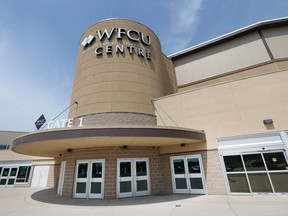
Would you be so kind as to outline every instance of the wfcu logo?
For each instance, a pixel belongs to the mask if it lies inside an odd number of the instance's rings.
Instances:
[[[85,47],[93,43],[93,42],[95,38],[94,36],[90,35],[88,37],[84,38],[84,39],[81,44],[84,48]]]
[[[83,53],[92,50],[90,49],[95,49],[95,53],[97,56],[102,55],[105,53],[108,55],[112,54],[113,52],[118,53],[123,53],[128,52],[130,55],[135,54],[142,58],[146,58],[147,60],[151,60],[151,51],[149,47],[152,43],[150,35],[145,36],[145,34],[136,30],[132,29],[127,30],[124,28],[112,28],[108,31],[106,28],[103,32],[100,30],[96,30],[96,35],[94,36],[90,34],[84,38],[81,44],[84,48]],[[112,41],[112,38],[115,38],[116,36],[117,40]],[[95,45],[91,46],[94,42],[96,41]],[[129,39],[124,41],[124,38]]]

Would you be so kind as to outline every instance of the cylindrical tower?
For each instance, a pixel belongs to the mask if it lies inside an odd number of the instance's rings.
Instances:
[[[151,102],[152,99],[171,94],[176,92],[176,85],[175,72],[170,59],[161,53],[161,45],[156,35],[147,27],[137,22],[124,19],[109,19],[94,24],[86,30],[80,40],[80,44],[71,100],[71,104],[74,103],[69,112],[69,118],[75,118],[75,124],[78,124],[77,119],[82,118],[84,126],[113,125],[156,125],[156,120],[154,112],[154,108]]]
[[[14,152],[34,155],[54,157],[61,163],[57,193],[64,196],[89,199],[119,198],[166,193],[166,180],[172,182],[171,175],[167,175],[170,169],[170,163],[167,155],[165,160],[160,156],[162,147],[189,149],[192,144],[206,141],[204,132],[178,127],[157,126],[152,99],[175,93],[176,89],[175,73],[172,61],[162,54],[160,43],[156,35],[148,28],[136,22],[122,19],[112,19],[99,22],[91,26],[81,37],[70,108],[67,124],[51,128],[26,134],[14,140],[13,147]],[[172,184],[168,190],[172,192]],[[166,167],[165,173],[162,168]]]

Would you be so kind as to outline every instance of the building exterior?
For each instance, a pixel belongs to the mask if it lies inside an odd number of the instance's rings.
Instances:
[[[287,182],[288,178],[286,146],[288,146],[287,121],[288,104],[285,99],[288,93],[287,83],[288,79],[288,19],[279,19],[258,23],[169,56],[162,54],[160,42],[155,34],[148,28],[140,23],[123,19],[111,19],[96,23],[87,29],[81,37],[68,119],[49,123],[49,129],[26,134],[14,140],[13,149],[17,153],[45,157],[54,157],[60,167],[60,172],[55,171],[58,181],[56,187],[59,195],[77,198],[121,198],[147,195],[179,193],[188,194],[286,194],[288,190]]]
[[[54,164],[58,163],[52,158],[48,158],[33,156],[28,156],[16,153],[10,150],[14,139],[22,135],[27,134],[23,132],[0,131],[0,188],[9,187],[51,187],[55,186],[55,181],[56,183],[59,171],[56,169],[60,167]],[[54,175],[55,171],[57,174],[56,176]]]

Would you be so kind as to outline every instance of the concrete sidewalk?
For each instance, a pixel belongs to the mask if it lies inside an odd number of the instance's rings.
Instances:
[[[269,215],[278,216],[288,216],[288,196],[232,196],[210,195],[196,196],[180,195],[152,196],[112,200],[90,200],[63,198],[55,195],[55,189],[13,188],[0,188],[0,216],[7,216],[56,216],[60,215],[67,216],[96,216],[94,215],[106,216],[180,216],[192,215],[199,216],[236,216],[265,216]]]

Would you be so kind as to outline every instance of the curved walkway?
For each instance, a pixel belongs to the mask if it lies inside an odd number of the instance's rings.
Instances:
[[[104,216],[178,216],[189,216],[193,215],[198,216],[256,216],[288,216],[288,196],[235,196],[213,195],[194,196],[184,195],[151,196],[113,200],[96,200],[74,199],[60,197],[55,195],[55,190],[47,188],[43,189],[25,188],[0,188],[0,216],[39,216],[56,216],[60,215],[79,216],[93,216],[97,215]]]

